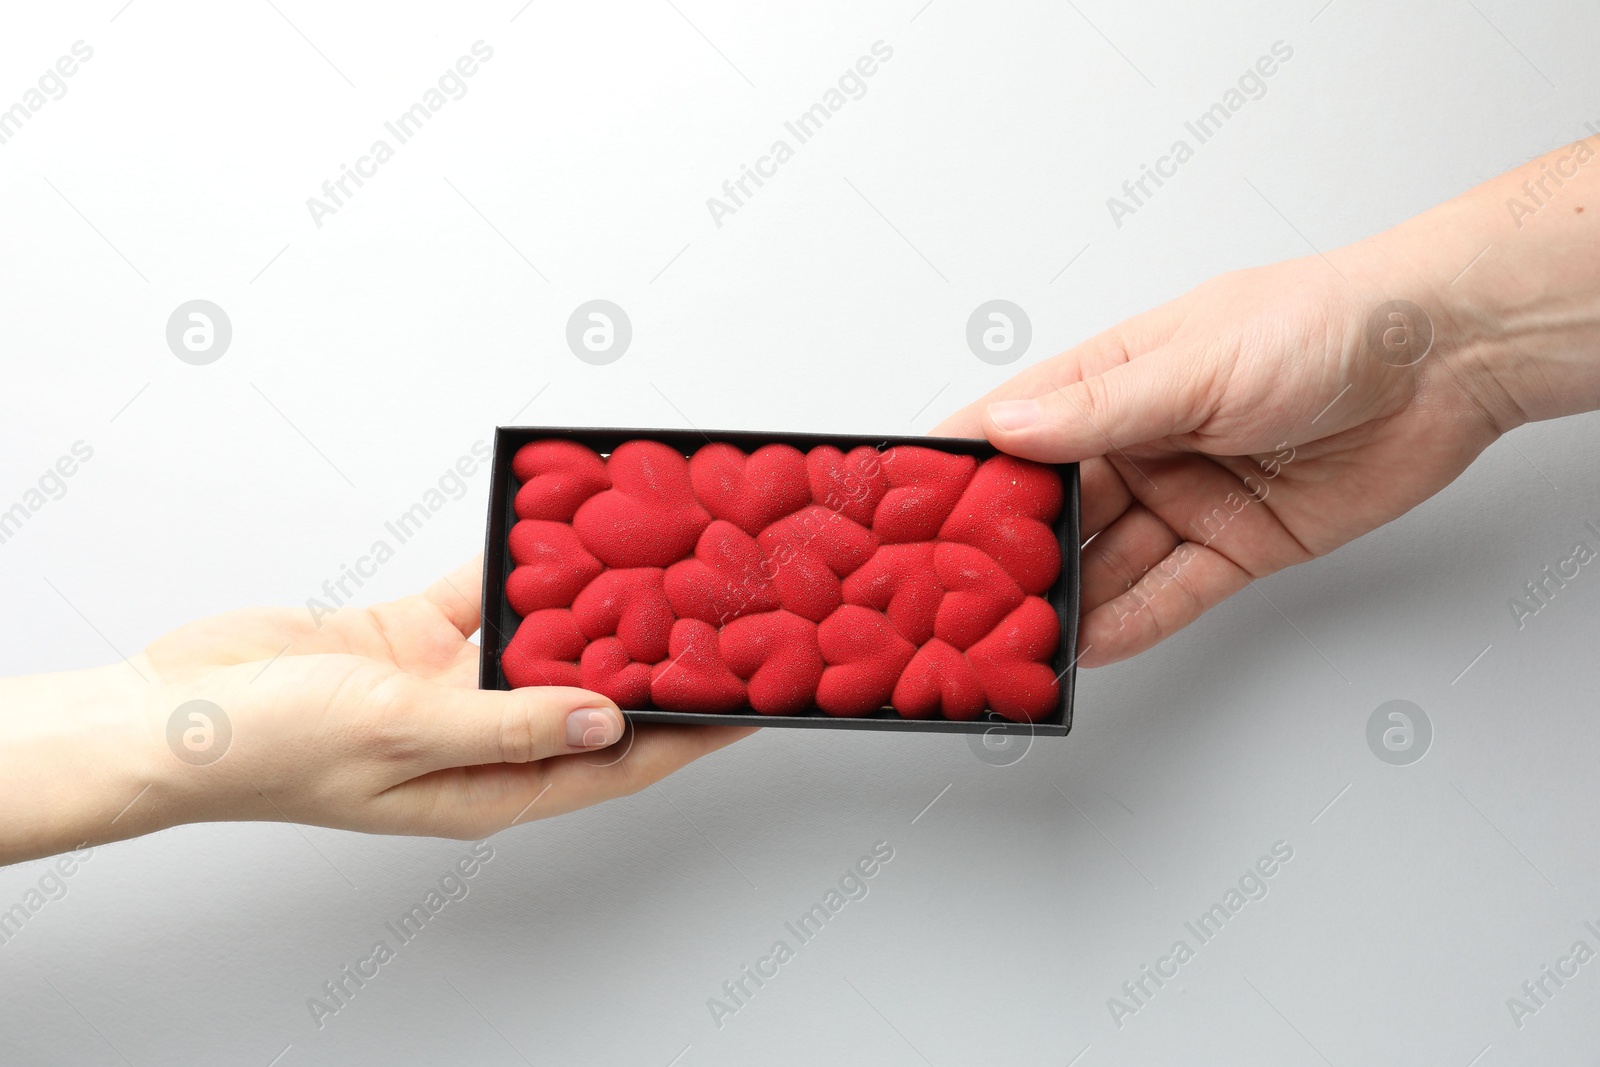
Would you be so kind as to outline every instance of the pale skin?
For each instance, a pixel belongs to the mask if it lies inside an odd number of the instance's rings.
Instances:
[[[1326,553],[1401,515],[1451,482],[1497,437],[1521,424],[1600,408],[1600,136],[1580,164],[1570,145],[1383,233],[1332,252],[1222,276],[1032,367],[944,422],[935,433],[987,437],[1004,451],[1045,462],[1082,462],[1084,546],[1080,664],[1112,664],[1153,646],[1253,580]],[[0,865],[204,820],[293,821],[368,832],[473,838],[631,793],[751,731],[721,726],[628,728],[610,700],[578,689],[476,690],[481,565],[476,560],[416,596],[323,619],[290,609],[245,610],[181,627],[122,664],[0,682]],[[222,758],[203,766],[181,759],[168,744],[168,719],[188,700],[208,700],[226,712],[233,736]],[[1433,337],[1419,360],[1417,317],[1378,317],[1381,355],[1367,336],[1375,311],[1395,299],[1416,304]]]
[[[1079,663],[1108,665],[1149,648],[1254,580],[1331,551],[1405,513],[1452,481],[1497,437],[1521,424],[1600,408],[1600,157],[1597,137],[1546,156],[1374,237],[1322,255],[1224,275],[1034,366],[944,421],[934,433],[986,438],[1006,452],[1045,462],[1081,462],[1084,549]],[[1408,367],[1402,322],[1379,316],[1397,350],[1382,359],[1366,336],[1374,311],[1397,298],[1414,302],[1432,323],[1432,348]],[[1532,213],[1507,206],[1512,196]]]
[[[478,629],[482,566],[476,559],[414,596],[364,609],[342,609],[316,623],[306,610],[267,608],[238,611],[180,627],[124,663],[70,673],[0,680],[0,788],[6,812],[0,864],[143,834],[187,822],[230,820],[292,821],[368,832],[474,838],[635,792],[751,731],[733,727],[626,726],[613,701],[580,689],[550,687],[501,692],[477,690],[478,646],[467,639]],[[221,758],[204,765],[180,759],[168,741],[168,719],[190,700],[207,700],[224,711],[233,734]]]

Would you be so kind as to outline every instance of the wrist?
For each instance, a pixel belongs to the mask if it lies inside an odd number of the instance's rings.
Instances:
[[[6,829],[0,840],[0,863],[10,863],[117,840],[164,828],[178,821],[159,787],[163,773],[159,738],[153,739],[147,726],[152,684],[141,680],[135,668],[151,677],[148,666],[124,664],[0,681],[0,797],[7,810]]]
[[[1600,245],[1600,140],[1599,136],[1549,154],[1355,246],[1376,263],[1388,289],[1423,306],[1430,319],[1434,343],[1424,372],[1453,385],[1501,433],[1529,421],[1533,422],[1600,408],[1600,260],[1593,251]]]

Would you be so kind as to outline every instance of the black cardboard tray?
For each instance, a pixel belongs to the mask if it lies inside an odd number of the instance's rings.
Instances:
[[[521,620],[505,599],[505,581],[511,568],[508,533],[515,521],[514,500],[519,485],[512,471],[512,459],[522,444],[554,437],[579,442],[605,455],[627,440],[650,438],[689,456],[707,442],[727,442],[749,453],[766,444],[782,443],[803,451],[830,444],[846,452],[863,444],[880,450],[895,445],[915,445],[985,459],[1000,453],[984,440],[917,436],[875,436],[631,428],[496,427],[485,548],[479,685],[482,689],[510,690],[499,660]],[[792,715],[763,715],[751,709],[728,713],[697,713],[649,709],[624,711],[627,718],[638,723],[708,724],[961,733],[1014,733],[1032,735],[1065,735],[1070,729],[1074,690],[1080,587],[1080,505],[1078,464],[1061,464],[1063,508],[1055,527],[1062,554],[1062,574],[1045,596],[1062,622],[1061,638],[1053,664],[1061,679],[1059,706],[1049,718],[1033,723],[1009,721],[988,710],[972,721],[904,718],[887,708],[862,717],[835,717],[815,708]]]

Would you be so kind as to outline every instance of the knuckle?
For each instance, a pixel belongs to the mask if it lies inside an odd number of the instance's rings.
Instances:
[[[375,683],[368,692],[364,714],[354,718],[348,726],[353,741],[364,755],[391,762],[404,762],[417,756],[420,746],[413,712],[415,693],[410,681],[398,676],[391,676]]]
[[[1132,589],[1135,583],[1134,572],[1121,552],[1109,547],[1101,546],[1093,546],[1093,553],[1101,560],[1112,577],[1115,578],[1123,591]]]
[[[1069,395],[1069,399],[1082,409],[1083,417],[1092,420],[1098,420],[1109,410],[1110,398],[1106,377],[1102,375],[1094,375],[1081,380],[1074,391],[1077,395],[1073,397]]]
[[[632,796],[660,780],[664,774],[654,772],[643,766],[641,761],[624,758],[619,765],[621,779],[618,789],[618,796]]]
[[[553,716],[541,705],[531,698],[516,700],[501,718],[499,724],[498,748],[501,763],[526,763],[540,758],[551,745],[551,723]]]
[[[1175,583],[1185,596],[1187,606],[1186,613],[1189,618],[1198,618],[1206,609],[1204,597],[1193,576],[1185,570],[1181,569],[1175,577]]]

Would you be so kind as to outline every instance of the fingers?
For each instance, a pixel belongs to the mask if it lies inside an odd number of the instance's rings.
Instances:
[[[1282,481],[1272,481],[1253,460],[1178,454],[1167,458],[1141,459],[1136,469],[1131,462],[1115,456],[1111,461],[1142,506],[1162,521],[1179,539],[1197,542],[1244,566],[1253,577],[1261,577],[1313,557],[1311,552],[1293,535],[1278,512]]]
[[[1144,575],[1130,590],[1085,613],[1079,635],[1079,666],[1092,667],[1118,662],[1154,646],[1248,584],[1249,575],[1218,552],[1185,540]]]
[[[1187,298],[1181,299],[1139,314],[1068,350],[1025,369],[977,401],[949,416],[932,431],[935,436],[986,437],[984,412],[989,404],[1000,400],[1033,397],[1061,386],[1104,373],[1166,343],[1182,320]]]
[[[633,742],[623,759],[611,761],[611,752],[566,757],[548,762],[546,781],[552,786],[548,797],[559,810],[572,810],[638,791],[662,779],[691,762],[756,732],[755,727],[711,726],[680,726],[651,724],[633,727]]]
[[[1181,539],[1162,521],[1141,505],[1134,505],[1083,549],[1080,603],[1085,611],[1091,610],[1125,593],[1143,578],[1150,569],[1164,560],[1178,545]]]
[[[608,751],[560,756],[529,764],[506,764],[454,768],[421,776],[386,792],[378,799],[382,810],[381,827],[388,832],[433,834],[467,838],[485,837],[519,824],[559,815],[640,791],[696,759],[756,732],[754,727],[649,725],[634,727],[620,757]]]
[[[579,752],[590,752],[612,745],[622,738],[625,724],[613,701],[586,690],[567,687],[532,687],[506,691],[462,689],[412,679],[401,683],[403,696],[385,714],[385,734],[399,741],[397,754],[413,773],[486,764],[521,764]]]
[[[1120,458],[1111,461],[1126,485],[1138,488],[1137,501],[1084,547],[1082,581],[1083,620],[1080,629],[1081,666],[1095,666],[1118,661],[1154,645],[1245,586],[1249,581],[1312,557],[1276,512],[1278,485],[1249,463],[1190,455],[1142,462],[1142,475]]]
[[[1210,390],[1197,369],[1202,365],[1172,352],[1158,351],[1098,374],[1050,388],[1034,397],[998,400],[987,405],[981,422],[986,436],[1000,449],[1021,457],[1046,462],[1073,462],[1118,452],[1129,447],[1186,433],[1203,423],[1205,398]]]
[[[1125,512],[1134,503],[1134,497],[1125,480],[1110,462],[1102,458],[1096,458],[1084,462],[1080,468],[1081,501],[1080,536],[1086,540],[1098,534]]]
[[[428,587],[421,595],[435,606],[461,633],[463,637],[470,637],[480,628],[483,572],[482,554],[480,553]]]
[[[1117,358],[1122,346],[1097,338],[1087,344],[1052,357],[1023,370],[978,400],[950,415],[930,432],[935,436],[982,438],[986,435],[984,412],[990,403],[1008,399],[1034,396],[1060,385],[1078,381],[1088,372],[1086,365],[1103,361],[1109,366],[1125,360],[1125,355]],[[1097,345],[1105,345],[1098,360],[1090,359]]]

